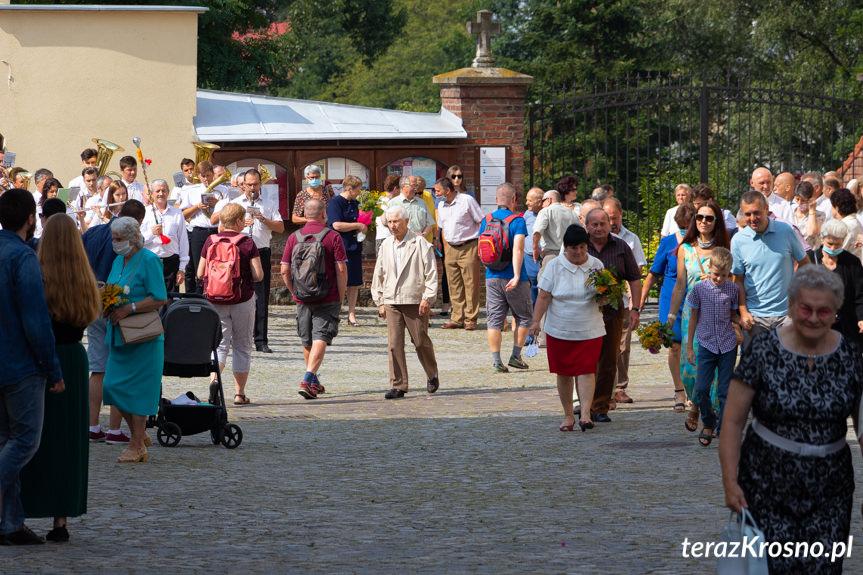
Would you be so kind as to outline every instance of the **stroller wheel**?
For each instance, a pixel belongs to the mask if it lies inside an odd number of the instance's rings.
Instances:
[[[217,445],[223,442],[224,436],[224,429],[220,426],[216,427],[210,429],[211,440],[214,445]]]
[[[235,424],[230,423],[225,425],[224,430],[224,436],[222,440],[222,443],[226,448],[231,449],[238,447],[241,443],[243,438],[242,430]]]
[[[173,447],[177,445],[182,437],[182,433],[180,427],[176,424],[172,422],[163,422],[159,427],[156,434],[159,444],[165,447]]]

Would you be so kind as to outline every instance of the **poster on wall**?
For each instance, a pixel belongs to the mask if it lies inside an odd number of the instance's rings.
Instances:
[[[436,178],[436,161],[432,159],[418,157],[414,157],[412,165],[412,175],[422,177],[426,183],[425,189],[433,189]]]
[[[368,188],[369,182],[369,171],[367,167],[360,163],[346,158],[345,162],[347,174],[349,174],[357,177],[362,181],[362,185],[364,188]]]
[[[497,206],[495,199],[497,187],[506,181],[506,147],[480,147],[480,167],[479,165],[481,207],[485,213],[490,213],[495,210]]]
[[[327,167],[326,176],[327,180],[343,180],[346,174],[345,158],[327,158]]]

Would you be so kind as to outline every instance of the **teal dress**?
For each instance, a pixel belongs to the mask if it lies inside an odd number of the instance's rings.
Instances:
[[[103,384],[103,401],[105,405],[112,405],[124,412],[139,415],[153,415],[157,413],[160,396],[164,357],[164,335],[149,341],[135,344],[124,344],[118,327],[109,322],[106,337],[109,353]],[[149,250],[140,249],[124,267],[124,257],[118,256],[114,261],[107,282],[122,287],[128,285],[129,293],[124,296],[132,303],[149,297],[155,300],[165,300],[167,296],[161,259]]]
[[[698,258],[693,246],[687,243],[681,243],[679,248],[678,257],[680,257],[680,251],[682,250],[687,277],[686,291],[684,296],[681,331],[684,346],[688,340],[689,321],[692,309],[686,301],[686,297],[695,285],[700,282],[701,273],[707,273],[710,263],[710,257]],[[687,396],[692,403],[697,403],[695,391],[696,377],[697,370],[696,365],[689,363],[686,353],[681,353],[681,377]],[[714,407],[718,409],[717,390],[717,385],[715,377],[710,389],[711,397]],[[693,339],[693,348],[697,358],[699,347],[696,335]],[[699,259],[702,261],[699,266]]]

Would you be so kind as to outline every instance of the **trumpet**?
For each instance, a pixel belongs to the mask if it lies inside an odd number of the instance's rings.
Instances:
[[[207,186],[202,195],[202,200],[205,194],[206,195],[212,194],[219,201],[225,198],[219,190],[214,189],[225,182],[230,182],[231,174],[229,170],[225,169],[223,173]],[[213,208],[209,206],[204,210],[207,217],[211,217],[213,212]]]
[[[195,141],[191,142],[195,150],[195,168],[192,183],[197,184],[201,182],[197,175],[197,165],[204,161],[208,161],[214,151],[220,149],[220,146],[206,142]]]
[[[258,164],[258,170],[260,174],[261,178],[261,185],[265,184],[275,178],[263,164]]]

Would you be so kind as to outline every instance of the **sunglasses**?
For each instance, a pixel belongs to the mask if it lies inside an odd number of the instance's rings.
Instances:
[[[717,218],[713,215],[696,214],[696,221],[705,221],[708,223],[713,223],[716,219]]]
[[[463,179],[463,175],[461,174],[453,174],[451,177],[451,179]]]

